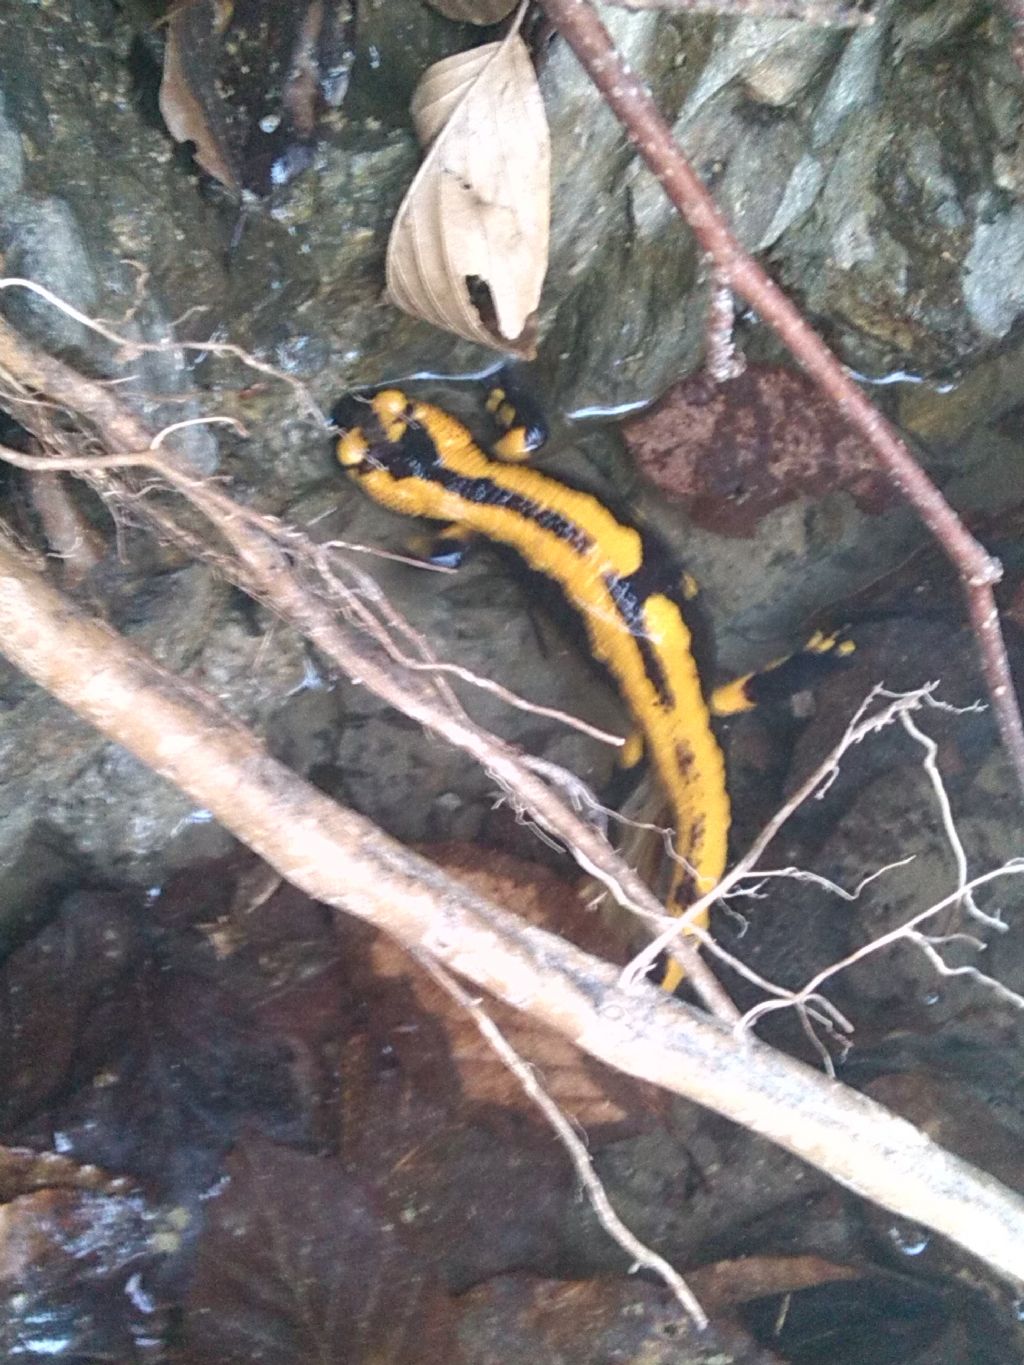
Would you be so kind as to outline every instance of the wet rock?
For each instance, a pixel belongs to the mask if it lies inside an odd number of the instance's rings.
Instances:
[[[809,87],[827,59],[842,45],[843,39],[838,33],[824,29],[814,29],[795,21],[782,21],[769,24],[755,20],[741,20],[734,25],[723,24],[718,27],[711,55],[685,107],[684,117],[692,118],[701,105],[726,86],[738,79],[747,97],[758,103],[778,108],[790,104]]]
[[[1003,338],[1012,327],[1024,303],[1024,206],[1015,206],[990,220],[978,222],[966,260],[965,301],[973,321],[981,333],[994,339]]]

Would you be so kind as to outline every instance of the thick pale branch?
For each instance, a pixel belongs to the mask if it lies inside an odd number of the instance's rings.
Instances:
[[[0,542],[0,639],[4,653],[29,676],[190,795],[290,881],[311,896],[362,918],[573,1040],[583,1050],[617,1068],[697,1101],[777,1142],[864,1196],[949,1237],[1006,1276],[1024,1280],[1024,1201],[877,1104],[648,986],[628,993],[617,986],[617,970],[470,892],[383,834],[364,818],[337,806],[271,757],[257,739],[213,705],[201,706],[150,660],[100,622],[85,617],[22,561],[18,553]]]

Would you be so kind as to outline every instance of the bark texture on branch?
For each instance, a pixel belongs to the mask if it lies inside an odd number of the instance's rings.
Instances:
[[[554,1028],[602,1061],[701,1103],[777,1142],[868,1198],[951,1238],[1004,1275],[1024,1281],[1024,1201],[871,1100],[647,986],[628,993],[617,986],[618,971],[474,894],[352,812],[340,808],[270,756],[257,738],[211,703],[204,704],[101,622],[85,617],[0,541],[0,646],[11,661],[61,700],[189,794],[285,877],[308,894],[385,930],[411,949],[430,954],[473,983]]]

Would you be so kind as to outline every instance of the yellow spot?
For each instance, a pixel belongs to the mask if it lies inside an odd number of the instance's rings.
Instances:
[[[645,747],[644,737],[642,730],[636,729],[628,736],[619,754],[619,764],[625,768],[630,769],[638,765],[643,758]]]
[[[352,428],[336,442],[336,456],[341,465],[347,467],[356,467],[363,463],[368,453],[368,444],[360,428]]]
[[[824,654],[834,651],[838,657],[847,657],[856,650],[856,643],[849,639],[844,639],[839,632],[827,633],[817,630],[803,646],[804,651],[819,654]]]
[[[407,396],[400,390],[391,389],[378,392],[371,400],[371,405],[383,428],[387,440],[396,443],[400,442],[408,427],[407,412],[410,404]]]
[[[693,601],[699,594],[700,590],[697,581],[693,575],[688,572],[684,572],[680,579],[680,587],[685,601]]]

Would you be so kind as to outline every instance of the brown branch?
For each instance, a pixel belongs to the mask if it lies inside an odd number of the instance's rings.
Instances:
[[[660,10],[673,13],[710,14],[722,17],[797,20],[810,26],[846,28],[872,26],[876,21],[874,15],[857,9],[843,0],[610,0],[614,5],[633,10]]]
[[[86,328],[114,344],[128,358],[149,353],[165,353],[171,350],[188,351],[226,356],[237,360],[242,364],[289,386],[299,399],[306,414],[319,426],[326,429],[328,422],[304,383],[295,376],[264,361],[232,342],[179,340],[172,338],[155,342],[148,342],[123,336],[100,321],[77,309],[35,280],[4,276],[0,281],[0,290],[21,289],[35,294]]]
[[[717,278],[722,278],[772,327],[853,428],[866,440],[897,491],[913,506],[957,570],[964,590],[987,688],[1004,746],[1024,789],[1024,730],[991,586],[1001,578],[1001,567],[970,534],[896,431],[855,385],[845,368],[756,261],[742,249],[662,117],[649,91],[623,61],[589,0],[542,0],[543,7],[572,49],[672,202],[713,262]]]
[[[66,584],[73,587],[79,585],[102,559],[104,548],[99,536],[86,521],[72,499],[65,483],[55,471],[41,470],[33,475],[29,483],[29,497],[43,531],[50,553],[62,561]]]
[[[386,930],[412,952],[429,954],[456,973],[574,1041],[582,1050],[618,1069],[686,1096],[773,1140],[867,1198],[951,1238],[1004,1276],[1024,1280],[1024,1201],[871,1100],[648,986],[628,994],[616,985],[617,970],[474,894],[352,812],[342,809],[274,759],[254,736],[212,702],[201,702],[105,624],[84,615],[33,571],[16,551],[0,541],[0,640],[4,654],[30,677],[190,796],[304,893]]]
[[[96,427],[111,450],[144,450],[150,445],[151,434],[111,390],[81,374],[24,339],[9,323],[0,317],[0,370],[9,371],[23,386],[57,399],[67,408],[88,418]]]

